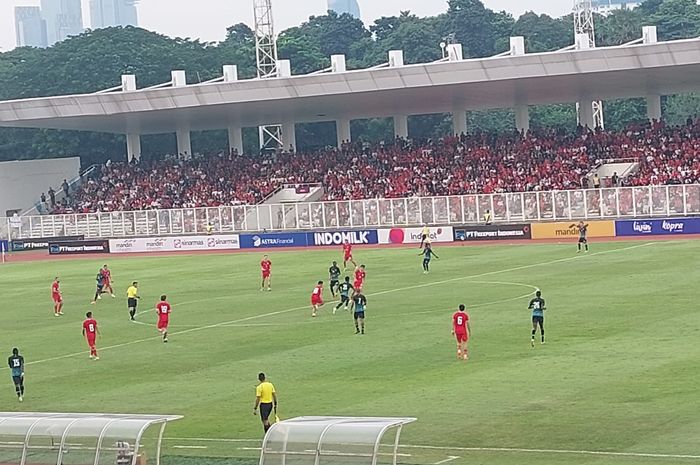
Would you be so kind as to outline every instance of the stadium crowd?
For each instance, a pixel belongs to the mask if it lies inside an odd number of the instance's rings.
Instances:
[[[615,185],[648,185],[696,183],[700,181],[700,121],[689,121],[682,127],[669,127],[661,123],[632,126],[621,132],[579,130],[575,135],[555,131],[531,131],[525,136],[516,132],[496,136],[484,134],[455,137],[420,142],[397,139],[394,143],[371,146],[359,143],[312,153],[283,153],[268,155],[242,156],[224,153],[185,160],[168,159],[131,164],[111,162],[101,167],[99,174],[84,182],[78,190],[57,203],[51,211],[58,213],[133,210],[249,204],[259,203],[284,184],[321,183],[324,187],[326,200],[355,199],[559,190],[587,187],[587,174],[606,160],[632,159],[640,163],[638,172],[622,180],[615,176],[610,182]]]

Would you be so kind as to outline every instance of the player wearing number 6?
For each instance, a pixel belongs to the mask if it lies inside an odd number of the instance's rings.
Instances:
[[[453,314],[453,321],[452,334],[456,337],[457,343],[457,355],[458,359],[468,360],[468,351],[467,346],[469,337],[471,333],[469,320],[469,316],[465,311],[465,305],[460,303],[458,311]]]
[[[167,301],[167,296],[163,294],[160,298],[160,302],[156,306],[156,311],[158,318],[157,329],[162,335],[164,344],[168,342],[168,332],[169,318],[171,311],[171,305]]]
[[[83,336],[86,337],[90,350],[90,358],[94,360],[100,360],[96,348],[96,338],[100,333],[97,322],[93,317],[92,312],[86,312],[86,318],[83,323],[83,327],[82,332]]]

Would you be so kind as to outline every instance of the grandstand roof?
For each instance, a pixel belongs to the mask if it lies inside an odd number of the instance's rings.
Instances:
[[[573,102],[588,99],[605,99],[674,94],[700,90],[700,38],[668,42],[531,54],[371,69],[260,80],[256,79],[224,83],[207,83],[177,87],[144,89],[135,91],[50,97],[0,102],[0,126],[87,130],[117,133],[172,133],[177,127],[197,130],[291,122],[325,121],[337,119],[447,112],[459,109],[507,108],[520,104],[543,104]]]

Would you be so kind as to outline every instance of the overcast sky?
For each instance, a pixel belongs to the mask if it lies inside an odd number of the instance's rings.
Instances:
[[[140,0],[138,7],[140,26],[170,36],[198,38],[207,41],[217,41],[224,38],[226,27],[235,23],[244,22],[253,26],[253,0]],[[447,0],[358,0],[362,11],[363,19],[367,24],[380,17],[396,15],[403,10],[409,10],[420,16],[434,15],[445,11],[447,7]],[[274,18],[278,31],[298,24],[312,15],[325,14],[327,0],[273,0]],[[528,10],[559,16],[570,12],[574,0],[483,0],[486,5],[495,10],[506,10],[517,16]],[[38,5],[40,0],[0,0],[0,51],[7,51],[15,47],[14,6]],[[85,27],[89,26],[88,0],[83,0],[83,12]]]

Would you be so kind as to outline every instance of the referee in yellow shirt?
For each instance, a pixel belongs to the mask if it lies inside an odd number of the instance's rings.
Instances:
[[[140,297],[138,294],[138,282],[133,282],[131,286],[127,289],[128,307],[130,315],[131,321],[135,320],[137,306],[137,302]]]
[[[263,425],[265,433],[270,429],[270,424],[269,417],[273,410],[277,412],[277,397],[275,387],[271,382],[267,381],[264,373],[259,373],[258,378],[260,382],[256,388],[256,399],[253,414],[256,415],[259,406],[260,410],[260,415]]]
[[[425,243],[430,243],[430,230],[427,224],[425,224],[422,229],[421,234],[421,242],[419,248],[420,249],[422,249]]]

